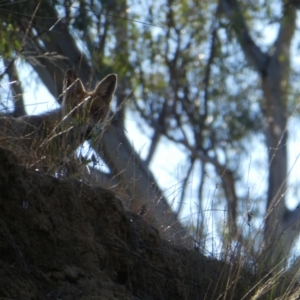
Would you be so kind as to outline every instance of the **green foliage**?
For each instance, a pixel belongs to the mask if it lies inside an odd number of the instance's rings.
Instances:
[[[1,22],[0,25],[0,51],[3,58],[8,58],[12,57],[13,53],[17,52],[22,49],[21,48],[21,42],[19,38],[16,34],[16,29],[13,24],[8,24],[5,22]]]
[[[23,50],[24,43],[30,41],[32,34],[31,28],[36,20],[32,17],[39,18],[45,18],[51,15],[49,11],[48,6],[51,2],[53,9],[57,3],[59,2],[55,0],[49,1],[5,1],[7,0],[1,2],[0,9],[0,50],[1,54],[4,58],[8,58],[12,57],[16,53],[21,54]]]

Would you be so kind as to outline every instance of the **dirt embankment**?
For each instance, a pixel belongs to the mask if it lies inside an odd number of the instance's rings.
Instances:
[[[9,152],[0,148],[0,299],[137,299],[145,300],[156,299],[216,299],[224,292],[232,299],[241,299],[241,290],[250,288],[249,276],[239,276],[240,269],[232,268],[224,263],[203,257],[197,250],[191,251],[175,246],[161,239],[157,230],[144,222],[141,217],[125,211],[121,202],[112,192],[99,187],[93,188],[72,179],[59,179],[37,173],[16,165],[14,156]],[[238,279],[229,283],[229,277]]]

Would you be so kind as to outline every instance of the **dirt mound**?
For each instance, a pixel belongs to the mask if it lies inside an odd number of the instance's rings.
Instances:
[[[240,289],[248,290],[250,283],[250,276],[239,276],[240,269],[236,270],[221,262],[203,257],[197,250],[191,251],[175,246],[161,239],[157,230],[144,222],[141,217],[125,211],[120,200],[111,192],[102,188],[93,188],[72,179],[59,179],[33,172],[15,164],[16,159],[11,153],[0,148],[0,299],[144,299],[217,299],[223,289],[231,299],[241,299]],[[230,276],[238,280],[229,283],[228,273],[225,269],[230,271]]]

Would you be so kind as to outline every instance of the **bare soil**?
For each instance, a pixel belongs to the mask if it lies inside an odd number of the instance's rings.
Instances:
[[[241,299],[254,284],[254,277],[250,273],[220,261],[204,257],[197,249],[188,250],[161,239],[158,230],[148,224],[139,216],[124,210],[122,203],[111,191],[98,187],[92,187],[72,179],[59,179],[32,171],[16,164],[16,158],[8,151],[0,148],[0,299],[71,299],[136,299],[146,300],[155,299]]]

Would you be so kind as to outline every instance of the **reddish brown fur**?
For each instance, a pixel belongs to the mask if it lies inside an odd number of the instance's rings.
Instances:
[[[61,108],[44,113],[40,115],[33,115],[16,118],[4,117],[0,117],[0,146],[13,151],[20,159],[22,163],[47,157],[47,161],[54,161],[58,159],[64,159],[78,148],[84,141],[94,128],[96,124],[103,122],[109,111],[109,106],[115,90],[117,82],[117,76],[113,74],[109,75],[99,82],[93,91],[86,91],[81,81],[73,70],[67,70],[64,81],[63,100]]]

